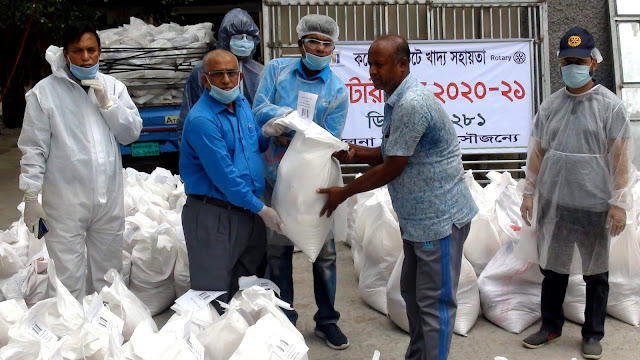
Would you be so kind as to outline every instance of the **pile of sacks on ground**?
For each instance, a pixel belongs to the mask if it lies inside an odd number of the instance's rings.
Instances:
[[[195,64],[202,59],[208,48],[208,44],[213,41],[212,23],[206,23],[184,26],[174,23],[166,23],[156,27],[132,16],[129,23],[116,28],[98,31],[102,43],[101,63],[101,71],[109,74],[124,82],[127,86],[134,102],[139,105],[174,103],[181,102],[183,84]],[[162,85],[180,84],[180,87]],[[139,85],[149,85],[142,88]]]
[[[268,281],[252,278],[241,278],[240,290],[228,304],[221,304],[226,310],[221,317],[211,303],[222,293],[190,290],[189,265],[181,222],[181,212],[186,200],[183,183],[166,169],[158,168],[149,175],[129,168],[124,171],[125,225],[122,273],[110,269],[105,278],[111,285],[85,297],[80,304],[57,278],[53,261],[49,259],[43,239],[38,240],[27,229],[22,218],[0,235],[0,360],[19,359],[173,359],[241,360],[266,359],[306,359],[307,347],[302,336],[279,308],[288,306],[276,297],[277,287]],[[159,331],[152,317],[170,307],[175,313]]]
[[[464,246],[462,264],[457,295],[458,307],[454,332],[466,336],[480,314],[495,324],[512,333],[520,333],[540,318],[540,298],[542,277],[537,262],[537,252],[534,230],[524,224],[520,216],[522,193],[518,184],[508,173],[488,172],[487,177],[491,182],[484,188],[477,183],[470,170],[464,178],[480,211],[472,220],[470,232]],[[336,230],[336,240],[343,240],[351,247],[356,275],[359,279],[359,291],[361,298],[376,310],[390,317],[392,321],[407,332],[409,328],[405,305],[400,292],[400,277],[403,260],[402,239],[396,215],[387,188],[380,188],[348,198],[345,205],[346,224]],[[638,212],[634,209],[628,213],[628,224],[623,233],[611,240],[608,314],[635,326],[640,326],[640,281],[636,276],[640,271],[640,240]],[[565,318],[580,324],[584,322],[585,284],[581,275],[571,275],[564,304]],[[633,191],[636,209],[640,209],[640,184]]]

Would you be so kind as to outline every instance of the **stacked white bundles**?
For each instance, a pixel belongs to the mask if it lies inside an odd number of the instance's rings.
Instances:
[[[8,332],[11,327],[22,319],[27,310],[27,305],[23,299],[13,299],[0,302],[0,348],[6,345],[10,340]]]
[[[404,261],[404,254],[403,251],[400,255],[392,272],[387,287],[387,301],[388,315],[393,322],[404,331],[409,332],[409,325],[406,310],[406,304],[401,294],[401,279],[402,265]]]
[[[376,192],[374,196],[367,200],[359,215],[358,221],[363,220],[365,229],[363,248],[363,264],[359,279],[359,293],[361,298],[376,310],[384,314],[388,314],[386,290],[389,279],[399,256],[402,252],[402,238],[398,221],[392,207],[391,200],[388,191],[384,189]]]
[[[58,279],[55,272],[53,261],[50,261],[47,272],[51,285],[51,296],[37,303],[26,312],[20,321],[14,324],[8,331],[10,339],[7,345],[0,350],[0,359],[34,359],[40,354],[43,359],[52,358],[51,352],[56,351],[60,352],[63,345],[74,331],[81,327],[84,321],[84,315],[82,306],[68,291]]]
[[[478,280],[474,270],[470,262],[463,256],[460,275],[457,292],[457,310],[454,328],[454,332],[459,335],[466,336],[475,323],[481,311],[480,296],[478,286]]]
[[[634,217],[632,222],[627,224],[626,229],[618,236],[611,239],[610,252],[609,277],[609,284],[610,288],[607,309],[608,314],[633,326],[640,326],[640,280],[638,276],[640,272],[640,245],[638,242],[640,238],[640,227],[637,226],[637,221]]]
[[[213,40],[212,23],[204,23],[186,26],[181,26],[175,23],[163,24],[157,27],[146,23],[139,19],[132,17],[129,24],[125,24],[121,27],[99,31],[102,43],[101,66],[102,71],[111,74],[129,86],[133,101],[139,105],[175,103],[181,102],[182,90],[181,86],[189,74],[191,69],[205,54],[209,43]],[[140,85],[148,85],[141,88]]]
[[[279,359],[285,354],[291,354],[291,359],[307,359],[306,354],[308,350],[302,335],[281,310],[279,306],[291,309],[288,305],[277,298],[273,290],[266,290],[257,286],[253,286],[237,293],[229,304],[230,309],[237,307],[244,310],[251,318],[253,325],[249,327],[241,343],[230,358],[234,360]]]
[[[478,282],[483,315],[490,321],[508,331],[514,333],[519,333],[537,321],[540,317],[540,305],[541,285],[543,277],[539,270],[537,263],[525,260],[519,257],[515,252],[517,244],[514,240],[502,247],[486,267],[480,276]]]
[[[166,223],[161,223],[149,237],[139,240],[132,251],[132,264],[130,280],[130,289],[147,307],[153,317],[168,308],[176,298],[173,273],[178,253],[177,236],[174,229]]]
[[[284,223],[283,233],[314,262],[327,239],[333,223],[332,218],[325,216],[319,217],[320,212],[327,200],[327,196],[316,192],[317,188],[325,188],[343,185],[340,167],[338,161],[332,157],[333,152],[348,149],[347,144],[336,138],[327,131],[315,123],[301,119],[295,111],[275,122],[296,131],[289,148],[282,159],[277,172],[277,181],[275,185],[272,204]]]
[[[185,360],[198,360],[203,359],[204,353],[204,349],[193,333],[191,333],[190,319],[191,313],[181,316],[173,316],[160,331],[156,332],[152,327],[147,324],[141,324],[135,330],[130,340],[122,347],[123,353],[123,358],[129,360],[172,360],[176,359]]]
[[[139,299],[126,287],[122,278],[118,272],[111,268],[105,276],[105,280],[111,283],[111,286],[103,288],[100,293],[103,301],[108,310],[124,321],[122,334],[125,341],[130,339],[136,327],[141,324],[146,324],[154,331],[158,331],[149,311],[143,302]]]
[[[474,199],[479,209],[478,213],[471,222],[471,228],[464,246],[464,255],[473,266],[478,277],[485,267],[501,247],[509,240],[513,240],[514,230],[511,226],[510,221],[515,220],[510,217],[513,212],[514,203],[518,202],[516,193],[516,183],[507,172],[500,174],[496,172],[490,172],[486,175],[492,182],[479,192],[478,185],[469,174],[465,179],[475,195]],[[504,231],[500,225],[498,211],[501,214],[503,225],[509,232]],[[516,210],[519,215],[519,202]],[[501,199],[499,207],[498,199]],[[502,207],[500,211],[496,209]]]
[[[585,320],[584,314],[586,303],[586,285],[583,279],[583,276],[579,274],[573,274],[569,278],[563,306],[564,317],[569,320],[579,324],[583,324]]]

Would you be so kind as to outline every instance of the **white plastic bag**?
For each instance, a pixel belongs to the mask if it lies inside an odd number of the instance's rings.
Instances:
[[[384,314],[388,314],[386,289],[388,282],[397,260],[402,252],[403,242],[398,222],[393,215],[389,197],[387,203],[388,192],[380,191],[365,203],[365,207],[359,215],[365,222],[365,233],[363,245],[363,265],[359,280],[359,293],[361,298],[376,310]]]
[[[24,315],[28,311],[27,306],[23,299],[13,299],[0,302],[0,348],[4,346],[9,342],[9,338],[8,334],[9,328],[18,322],[21,321]]]
[[[177,226],[174,230],[177,236],[175,240],[177,248],[177,256],[175,266],[173,273],[174,277],[174,284],[176,295],[176,297],[180,297],[191,288],[189,266],[189,261],[187,249],[182,226]]]
[[[518,334],[540,319],[540,307],[541,285],[543,277],[536,263],[526,261],[514,255],[516,244],[513,240],[500,249],[481,274],[478,281],[483,316],[495,324],[510,332]]]
[[[466,336],[475,323],[480,313],[481,308],[480,303],[480,298],[478,286],[478,280],[474,270],[470,262],[463,256],[460,275],[457,292],[457,309],[454,327],[454,333],[464,336]]]
[[[579,324],[583,324],[585,320],[585,316],[584,314],[586,303],[586,285],[581,274],[570,275],[563,305],[563,310],[565,318]]]
[[[5,299],[23,298],[29,307],[46,298],[46,294],[49,281],[48,269],[52,268],[52,260],[44,260],[36,259],[30,263],[27,267],[19,271],[8,279],[0,280],[0,289]]]
[[[501,247],[502,245],[500,237],[493,223],[493,217],[479,212],[472,220],[470,230],[467,238],[463,246],[463,252],[466,259],[472,264],[477,276],[480,276],[482,272]]]
[[[335,151],[348,150],[348,145],[335,137],[318,125],[310,121],[306,121],[298,117],[297,112],[292,113],[276,122],[297,132],[280,163],[277,172],[277,179],[273,194],[273,206],[280,216],[284,223],[284,234],[314,262],[323,247],[332,226],[332,218],[318,216],[326,202],[327,196],[316,192],[317,189],[343,185],[339,163],[332,155]]]
[[[256,324],[250,327],[241,343],[229,360],[263,360],[280,359],[284,358],[292,360],[298,360],[303,359],[309,349],[304,342],[304,340],[291,333],[271,314],[266,314],[257,321]]]
[[[607,309],[608,314],[618,319],[634,326],[640,326],[640,280],[638,276],[640,273],[640,246],[639,242],[640,229],[633,224],[627,224],[627,228],[617,237],[612,238],[610,250],[609,284],[610,288]]]
[[[404,261],[404,254],[403,251],[400,255],[392,272],[387,287],[387,301],[388,315],[393,322],[404,331],[409,332],[409,325],[406,310],[406,304],[401,294],[401,285],[400,281],[401,279],[402,265]]]
[[[249,314],[241,308],[237,307],[230,307],[215,323],[196,336],[205,349],[205,360],[228,360],[239,346],[249,328],[254,322]]]

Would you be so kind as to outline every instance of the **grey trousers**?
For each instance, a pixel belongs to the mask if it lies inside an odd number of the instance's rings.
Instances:
[[[191,288],[197,290],[220,291],[227,291],[227,294],[221,296],[217,299],[227,303],[239,289],[238,282],[239,277],[254,275],[263,278],[266,265],[266,249],[267,243],[265,225],[259,216],[247,210],[229,209],[206,203],[189,196],[182,212],[182,221],[188,253],[191,282]]]
[[[406,360],[446,360],[449,352],[451,338],[453,331],[457,306],[456,296],[462,260],[463,246],[470,229],[470,223],[460,228],[452,225],[452,234],[440,240],[427,242],[418,242],[403,240],[405,259],[403,263],[401,277],[401,294],[406,303],[406,307],[409,323],[410,342],[405,356]]]

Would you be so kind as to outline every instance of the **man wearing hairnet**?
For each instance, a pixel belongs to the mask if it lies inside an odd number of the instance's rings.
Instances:
[[[562,308],[570,272],[580,271],[586,284],[585,320],[582,330],[582,353],[586,359],[600,359],[602,352],[600,341],[603,337],[609,287],[608,278],[610,237],[619,235],[624,229],[626,222],[626,210],[630,209],[632,201],[630,190],[634,181],[631,149],[633,148],[628,117],[622,101],[613,93],[592,79],[593,74],[602,59],[591,34],[583,28],[573,27],[560,40],[559,54],[562,77],[566,87],[556,92],[543,102],[534,120],[529,146],[524,193],[521,209],[522,217],[527,225],[536,227],[539,263],[543,276],[541,299],[542,326],[539,331],[522,340],[526,348],[539,348],[548,342],[557,340],[561,336],[564,319]]]
[[[303,59],[280,58],[272,60],[267,66],[255,97],[253,112],[258,122],[262,127],[262,135],[271,137],[269,147],[263,156],[266,181],[264,197],[266,204],[270,203],[279,164],[293,137],[292,132],[285,132],[285,128],[273,122],[277,119],[296,109],[299,91],[318,95],[313,120],[336,137],[340,139],[346,119],[348,104],[347,91],[345,86],[329,67],[331,60],[335,42],[338,38],[339,30],[336,22],[328,16],[312,14],[301,18],[296,28],[299,37],[298,47]],[[328,346],[335,349],[344,349],[349,345],[348,340],[336,324],[340,315],[334,308],[336,288],[336,255],[334,239],[328,239],[313,265],[314,287],[315,297],[318,310],[314,317],[316,324],[315,333],[326,340]],[[290,240],[282,235],[269,232],[268,256],[271,280],[280,287],[283,300],[293,304],[294,293],[292,275],[292,256],[294,248]],[[298,315],[294,310],[285,312],[295,326]]]
[[[119,144],[128,144],[137,140],[142,127],[142,120],[124,85],[113,77],[98,72],[98,60],[101,52],[99,36],[90,25],[70,25],[64,30],[62,48],[51,46],[47,49],[45,57],[50,64],[53,74],[41,81],[26,94],[26,108],[23,127],[17,144],[22,152],[19,186],[25,193],[24,220],[29,229],[37,235],[40,219],[44,220],[49,231],[45,238],[49,254],[54,261],[58,278],[79,301],[86,295],[109,285],[104,279],[105,273],[111,268],[121,271],[124,222],[124,202],[121,158]],[[42,206],[38,201],[38,194],[42,189]]]
[[[264,66],[252,58],[260,42],[259,29],[247,11],[239,8],[235,8],[228,12],[224,17],[219,27],[216,48],[231,51],[239,61],[239,70],[244,74],[240,91],[252,106],[259,83],[261,74]],[[205,89],[201,79],[203,71],[203,63],[199,61],[190,74],[185,85],[182,104],[177,125],[177,130],[181,141],[184,122],[189,111],[198,100]]]

